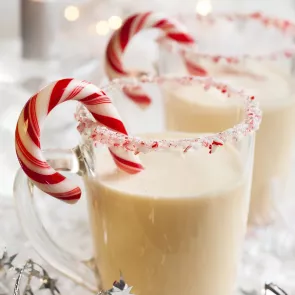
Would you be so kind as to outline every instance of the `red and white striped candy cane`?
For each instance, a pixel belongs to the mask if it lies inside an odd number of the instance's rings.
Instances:
[[[143,30],[152,28],[156,28],[162,31],[166,37],[175,41],[181,44],[191,46],[195,44],[193,38],[188,34],[183,26],[173,19],[157,13],[149,12],[144,13],[138,13],[127,18],[120,29],[114,32],[107,46],[105,60],[105,69],[108,76],[111,79],[129,76],[133,76],[133,73],[129,72],[123,67],[122,60],[122,56],[126,47],[134,35]],[[138,104],[144,106],[150,104],[151,100],[141,87],[137,86],[135,90],[130,86],[123,89],[126,95]]]
[[[79,199],[81,195],[81,190],[69,180],[59,173],[54,170],[46,161],[41,150],[40,137],[40,132],[43,124],[47,116],[57,105],[70,100],[76,100],[81,102],[91,113],[97,122],[115,131],[125,134],[127,134],[125,127],[116,109],[104,92],[92,84],[84,81],[80,81],[73,79],[63,79],[49,85],[29,99],[21,113],[16,127],[15,142],[17,156],[23,170],[35,185],[44,192],[54,197],[67,202],[73,202]],[[138,157],[132,153],[124,150],[120,150],[113,147],[110,151],[117,166],[128,173],[133,174],[141,171],[143,167],[140,163]]]

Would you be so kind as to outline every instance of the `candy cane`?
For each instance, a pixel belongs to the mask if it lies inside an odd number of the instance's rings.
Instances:
[[[202,67],[194,61],[189,58],[184,54],[182,54],[183,61],[189,74],[195,76],[208,76],[208,72]]]
[[[34,184],[40,189],[46,193],[54,197],[67,202],[74,202],[80,198],[81,194],[81,190],[69,180],[59,173],[54,170],[46,161],[41,150],[40,137],[40,132],[44,121],[53,108],[60,104],[69,100],[76,100],[81,102],[90,112],[96,121],[112,130],[120,133],[127,134],[125,127],[116,109],[104,92],[95,86],[87,82],[73,79],[62,79],[51,84],[46,87],[29,99],[22,111],[18,120],[16,129],[15,142],[17,156],[23,170]],[[138,157],[132,153],[125,150],[112,147],[110,151],[117,166],[126,172],[132,174],[140,172],[143,168],[139,161]]]
[[[125,70],[122,63],[122,56],[126,48],[132,37],[140,31],[152,28],[156,28],[162,31],[166,37],[184,45],[191,46],[195,45],[193,38],[188,34],[182,25],[171,18],[166,17],[157,13],[148,12],[146,13],[142,13],[136,14],[127,18],[120,29],[114,32],[108,44],[105,59],[105,69],[108,76],[111,79],[135,75],[132,73]],[[142,106],[146,106],[150,104],[151,100],[141,87],[136,87],[136,90],[130,86],[123,89],[126,95],[138,104]]]

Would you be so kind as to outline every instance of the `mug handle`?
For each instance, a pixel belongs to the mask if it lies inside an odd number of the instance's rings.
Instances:
[[[21,168],[19,169],[16,175],[14,183],[14,194],[17,212],[22,226],[27,237],[40,256],[53,267],[80,285],[96,293],[98,289],[98,283],[95,277],[95,273],[92,261],[83,261],[62,249],[58,246],[48,234],[40,220],[35,207],[34,198],[34,185],[28,178]],[[45,157],[53,168],[60,171],[65,171],[77,174],[81,176],[86,170],[85,161],[79,146],[75,148],[67,150],[59,149],[44,150]]]

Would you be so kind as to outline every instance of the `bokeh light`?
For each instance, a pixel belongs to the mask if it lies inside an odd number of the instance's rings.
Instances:
[[[108,34],[110,30],[109,25],[107,21],[102,20],[102,21],[97,22],[96,27],[96,33],[99,35],[106,35]]]
[[[67,6],[64,11],[64,16],[67,20],[72,22],[77,20],[80,16],[80,12],[78,8],[79,7],[73,6]]]
[[[122,19],[118,16],[111,16],[108,21],[109,27],[114,30],[115,30],[119,29],[122,25]]]
[[[201,15],[204,16],[209,15],[207,14],[211,13],[212,9],[212,5],[210,0],[199,0],[196,5],[196,12]]]

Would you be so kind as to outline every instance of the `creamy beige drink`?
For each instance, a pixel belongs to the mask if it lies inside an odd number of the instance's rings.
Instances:
[[[177,295],[181,294],[192,295],[228,295],[233,294],[238,260],[247,220],[250,190],[251,172],[251,157],[246,161],[232,145],[226,145],[210,155],[206,149],[186,153],[166,151],[139,155],[146,170],[136,175],[128,175],[118,170],[107,151],[96,152],[97,174],[95,178],[85,178],[88,197],[96,260],[103,288],[110,287],[121,270],[127,282],[134,286],[133,293],[139,295]]]
[[[256,136],[256,144],[249,222],[254,223],[264,223],[270,221],[272,210],[272,198],[283,197],[287,179],[290,171],[294,145],[295,131],[295,99],[292,82],[281,74],[275,73],[266,68],[257,68],[257,74],[253,75],[249,73],[231,73],[227,70],[216,72],[212,75],[229,83],[236,88],[245,89],[249,94],[254,95],[259,99],[263,114],[262,122]],[[163,90],[166,104],[167,129],[188,132],[218,132],[226,129],[241,121],[241,111],[233,97],[226,99],[224,95],[209,92],[204,94],[203,90],[196,87],[172,87],[171,85]],[[273,195],[279,193],[281,195]]]

